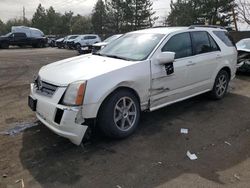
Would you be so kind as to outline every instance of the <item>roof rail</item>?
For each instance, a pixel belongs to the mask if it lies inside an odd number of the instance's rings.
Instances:
[[[215,25],[191,25],[191,27],[190,25],[188,29],[193,29],[197,27],[203,27],[208,28],[212,28],[225,29],[223,26]]]

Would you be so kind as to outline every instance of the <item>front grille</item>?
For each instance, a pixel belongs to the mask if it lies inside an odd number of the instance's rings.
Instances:
[[[52,97],[56,90],[57,90],[58,86],[56,86],[52,84],[50,84],[46,82],[42,81],[38,78],[35,81],[35,88],[37,93],[45,96]]]

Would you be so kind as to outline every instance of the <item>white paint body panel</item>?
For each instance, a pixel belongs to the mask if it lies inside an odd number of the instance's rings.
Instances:
[[[74,144],[80,144],[87,127],[84,122],[76,122],[76,117],[81,115],[81,119],[96,118],[100,107],[105,98],[119,87],[127,87],[132,89],[138,94],[142,110],[150,110],[152,111],[165,106],[194,96],[212,90],[215,78],[219,71],[224,67],[230,68],[231,74],[231,78],[235,77],[237,58],[237,50],[233,47],[229,48],[212,33],[212,29],[195,29],[194,31],[208,31],[216,41],[220,47],[222,51],[208,53],[175,60],[174,67],[175,73],[167,76],[164,66],[157,63],[157,56],[160,52],[163,45],[168,41],[170,37],[178,33],[193,31],[186,28],[160,28],[138,31],[135,33],[164,33],[165,36],[145,61],[129,61],[111,58],[95,55],[84,55],[67,59],[45,66],[39,71],[39,75],[43,81],[59,86],[59,88],[52,98],[41,96],[35,92],[31,87],[31,96],[38,100],[37,107],[37,117],[47,126],[55,132],[60,135],[70,139]],[[72,108],[58,104],[62,97],[68,85],[73,82],[81,80],[87,82],[84,100],[82,106],[77,108]],[[53,121],[56,108],[64,109],[66,113],[62,120],[62,125],[58,125]],[[195,63],[190,67],[190,62]]]

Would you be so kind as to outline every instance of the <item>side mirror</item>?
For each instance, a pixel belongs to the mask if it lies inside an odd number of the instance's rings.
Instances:
[[[157,58],[158,64],[162,65],[165,64],[174,62],[175,58],[175,52],[161,52],[158,56]]]

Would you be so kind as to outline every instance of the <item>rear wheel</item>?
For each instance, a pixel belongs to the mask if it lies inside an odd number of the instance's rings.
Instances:
[[[123,89],[116,92],[106,100],[102,106],[98,115],[98,126],[106,136],[112,137],[115,138],[124,138],[130,135],[134,132],[137,127],[139,123],[140,113],[140,107],[139,102],[137,98],[132,92],[128,90]]]
[[[212,98],[216,99],[220,99],[224,97],[227,92],[229,81],[229,75],[227,71],[223,70],[221,70],[218,74],[215,80],[214,86],[213,87],[213,91],[212,89],[211,94]]]

